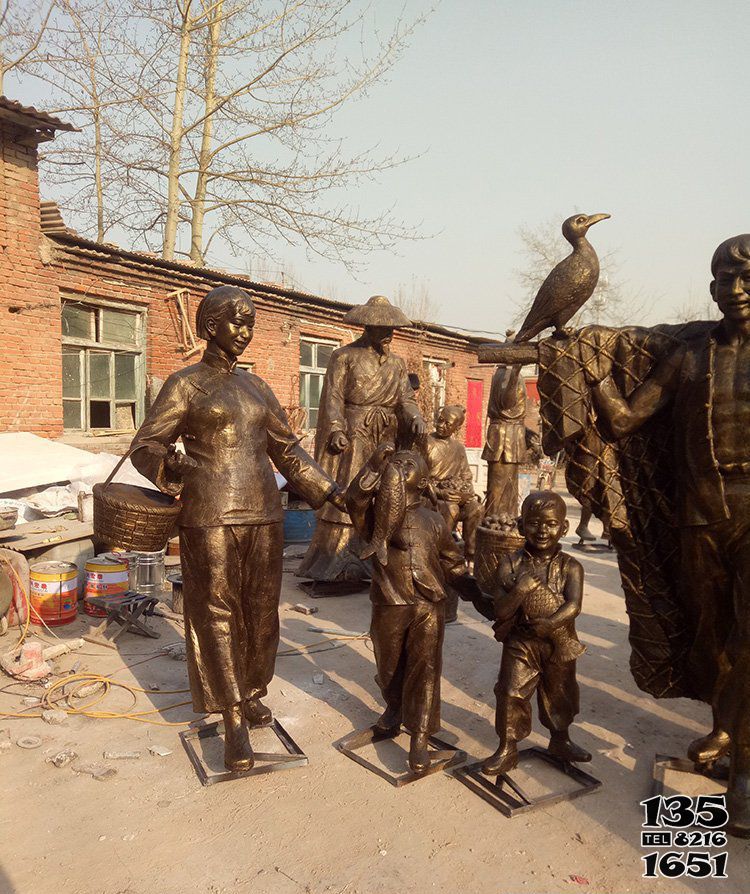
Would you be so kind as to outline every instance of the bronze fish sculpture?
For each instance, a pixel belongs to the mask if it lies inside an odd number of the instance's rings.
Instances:
[[[537,587],[524,598],[521,607],[527,619],[547,618],[554,614],[564,602],[564,597],[560,594],[556,594],[546,586],[542,585]],[[548,637],[554,647],[552,660],[557,663],[563,663],[578,658],[585,650],[585,646],[579,642],[573,623],[569,622],[551,632]]]
[[[388,564],[388,546],[397,536],[403,524],[406,513],[406,489],[403,468],[397,463],[390,462],[383,473],[378,491],[374,503],[374,528],[371,542],[360,555],[363,560],[374,556],[383,567]]]

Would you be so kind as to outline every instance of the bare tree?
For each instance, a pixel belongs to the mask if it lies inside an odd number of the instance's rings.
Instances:
[[[572,250],[561,234],[560,228],[563,217],[548,219],[536,227],[522,226],[517,231],[522,243],[520,253],[524,263],[515,272],[524,293],[524,299],[516,303],[517,311],[513,322],[517,327],[522,323],[542,283],[555,265]],[[599,253],[600,275],[596,289],[589,300],[572,320],[570,325],[578,327],[594,323],[618,326],[636,323],[646,304],[643,294],[628,291],[627,284],[621,277],[617,249],[603,254]]]
[[[677,308],[673,316],[673,322],[678,323],[689,322],[697,320],[719,320],[721,317],[721,313],[717,305],[709,294],[699,295],[692,289],[688,295],[687,299]]]
[[[17,0],[1,0],[0,5],[0,94],[4,94],[5,84],[5,75],[9,72],[23,68],[37,58],[40,45],[44,37],[55,4],[54,0],[44,4],[30,6]]]
[[[129,8],[120,0],[56,0],[55,16],[49,21],[41,56],[27,61],[23,67],[49,88],[57,103],[51,111],[68,118],[73,117],[83,133],[74,140],[61,145],[53,143],[43,149],[44,170],[48,180],[65,188],[65,206],[74,213],[90,215],[92,200],[96,211],[96,237],[100,242],[120,220],[118,196],[122,193],[120,156],[122,148],[127,142],[127,135],[119,130],[131,97],[122,85],[130,73],[122,44],[117,37],[118,31],[128,19]]]
[[[414,321],[427,322],[434,322],[440,310],[440,305],[431,295],[425,280],[413,276],[408,284],[401,283],[397,286],[394,296],[394,303],[402,309],[408,318]]]
[[[60,13],[51,18],[48,29],[54,32],[49,65],[39,60],[25,69],[50,83],[58,108],[67,110],[87,135],[79,150],[69,148],[66,162],[60,157],[54,176],[67,187],[63,203],[79,215],[85,202],[98,206],[98,238],[115,226],[168,259],[184,253],[202,264],[211,248],[221,244],[236,254],[265,253],[271,243],[303,244],[312,253],[346,262],[353,256],[416,234],[387,209],[368,214],[351,202],[351,189],[406,160],[400,156],[364,151],[350,153],[330,133],[335,114],[345,105],[366,97],[370,89],[389,74],[421,18],[396,17],[385,34],[376,28],[373,0],[100,0],[60,0]],[[107,219],[107,206],[116,208]]]

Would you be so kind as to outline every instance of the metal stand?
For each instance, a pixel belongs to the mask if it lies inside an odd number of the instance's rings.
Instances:
[[[466,759],[466,753],[434,736],[429,736],[429,743],[433,750],[430,752],[431,762],[428,768],[421,772],[408,771],[402,774],[392,774],[379,765],[367,760],[356,752],[369,744],[395,739],[402,735],[409,735],[401,730],[395,733],[378,733],[371,727],[354,732],[335,743],[335,747],[344,755],[387,781],[395,787],[402,787],[444,770],[456,767]]]
[[[678,758],[656,753],[652,769],[652,795],[660,795],[665,793],[666,783],[666,772],[673,771],[703,778],[708,778],[720,781],[728,781],[729,771],[728,763],[718,761],[707,765],[703,771],[697,769],[694,762],[686,758]]]
[[[96,607],[104,610],[107,614],[106,619],[83,636],[86,641],[116,649],[116,641],[122,633],[127,631],[151,638],[160,638],[160,633],[146,624],[142,618],[154,616],[158,598],[128,591],[127,593],[110,596],[90,596],[85,599]],[[111,625],[120,625],[113,634],[106,635]]]
[[[604,553],[613,552],[614,548],[608,542],[599,542],[593,543],[580,539],[578,543],[572,545],[572,548],[587,553]]]
[[[312,598],[316,598],[351,595],[352,594],[369,590],[370,584],[370,579],[355,581],[321,581],[309,580],[303,581],[297,584],[298,588],[300,589]]]
[[[237,771],[212,772],[205,765],[193,743],[197,739],[219,738],[224,732],[224,721],[197,724],[178,734],[202,785],[207,786],[220,782],[238,779],[308,765],[308,758],[279,722],[275,719],[270,723],[262,726],[250,727],[251,745],[253,730],[270,728],[285,749],[284,753],[254,751],[255,766],[249,770]]]
[[[563,761],[550,754],[547,750],[533,746],[519,751],[519,760],[525,757],[533,756],[544,761],[580,784],[580,788],[567,792],[551,793],[534,798],[526,793],[517,782],[512,779],[509,773],[498,774],[494,783],[488,777],[481,773],[481,762],[476,762],[454,771],[455,778],[505,816],[510,818],[564,801],[569,801],[595,791],[601,787],[601,781],[572,764]]]

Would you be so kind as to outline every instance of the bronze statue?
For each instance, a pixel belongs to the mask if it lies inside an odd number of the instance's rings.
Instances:
[[[509,515],[514,518],[518,515],[519,488],[518,479],[519,469],[526,452],[526,433],[525,420],[527,409],[526,385],[519,365],[498,367],[492,377],[487,412],[488,422],[482,458],[488,463],[487,486],[485,505],[485,515],[495,517]]]
[[[517,744],[531,733],[531,699],[536,691],[541,723],[550,730],[549,752],[565,762],[586,762],[592,756],[569,739],[569,728],[579,710],[579,690],[576,678],[576,659],[584,650],[575,632],[574,619],[580,614],[583,592],[583,568],[577,560],[561,551],[559,541],[569,531],[564,501],[553,491],[532,492],[524,501],[519,526],[525,539],[524,548],[503,555],[500,560],[492,593],[495,637],[503,643],[502,662],[495,690],[496,702],[495,724],[500,743],[495,753],[484,761],[481,771],[488,775],[498,775],[514,768],[519,760]]]
[[[406,316],[383,296],[374,296],[364,305],[355,307],[344,316],[344,323],[364,326],[364,334],[353,342],[334,351],[328,366],[322,390],[315,441],[315,456],[320,465],[345,489],[379,444],[385,442],[395,443],[398,431],[398,416],[414,435],[423,435],[426,429],[409,382],[404,361],[390,351],[394,328],[412,325]],[[332,505],[326,505],[320,510],[312,542],[296,575],[322,582],[356,581],[370,578],[370,563],[361,560],[363,544],[347,515]]]
[[[480,358],[493,362],[541,362],[539,385],[546,452],[565,449],[568,455],[568,482],[575,497],[589,499],[597,516],[609,522],[612,544],[616,548],[630,621],[631,669],[640,688],[658,697],[693,697],[712,705],[713,731],[689,745],[696,768],[707,773],[722,756],[729,755],[728,807],[732,834],[750,838],[750,588],[750,446],[746,425],[750,418],[750,233],[725,240],[713,254],[711,293],[723,316],[721,323],[700,322],[644,328],[587,327],[565,339],[544,339],[537,345],[494,346],[480,349]]]
[[[361,537],[369,544],[363,554],[373,557],[373,573],[370,594],[372,605],[371,633],[377,668],[377,679],[387,707],[373,728],[380,735],[398,734],[402,723],[411,736],[409,767],[415,772],[425,771],[431,762],[427,739],[440,728],[440,689],[446,584],[461,586],[465,573],[464,556],[441,515],[424,503],[423,496],[429,489],[429,472],[423,457],[414,451],[395,451],[391,444],[381,444],[353,480],[346,493],[346,502],[353,522]]]
[[[592,295],[598,282],[600,269],[597,254],[586,238],[587,230],[597,222],[608,219],[611,215],[602,213],[593,215],[577,214],[566,219],[562,226],[562,234],[573,248],[572,252],[555,266],[542,284],[534,300],[532,307],[516,337],[517,342],[528,341],[549,327],[554,326],[556,335],[563,333],[566,323],[579,311]]]
[[[301,448],[272,390],[261,378],[235,366],[253,336],[255,308],[247,292],[226,285],[210,291],[200,303],[196,317],[197,332],[209,343],[201,361],[170,374],[132,443],[149,445],[133,454],[132,463],[164,492],[180,496],[183,507],[179,518],[185,628],[188,668],[194,710],[199,713],[222,713],[225,726],[225,765],[231,771],[251,769],[254,760],[247,727],[271,722],[271,712],[261,701],[273,676],[279,637],[278,608],[282,573],[283,511],[270,460],[312,506],[321,506],[327,499],[342,511],[346,507],[337,485]],[[181,436],[185,453],[175,451],[174,444]]]
[[[438,508],[452,532],[461,521],[466,561],[470,563],[474,559],[476,540],[476,530],[482,518],[483,510],[474,490],[474,482],[464,445],[453,436],[459,431],[465,420],[465,408],[455,405],[441,408],[438,413],[435,430],[420,440],[420,449],[427,462],[431,483],[438,501]]]

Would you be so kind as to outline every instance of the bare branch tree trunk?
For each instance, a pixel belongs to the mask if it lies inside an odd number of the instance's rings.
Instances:
[[[180,40],[170,141],[167,180],[167,196],[162,256],[166,259],[174,259],[175,253],[177,232],[179,220],[180,202],[179,184],[180,174],[180,158],[183,139],[183,134],[189,55],[192,27],[190,12],[192,0],[186,0],[182,15],[180,31]]]
[[[211,151],[213,130],[213,115],[216,98],[216,79],[222,18],[223,0],[218,0],[211,14],[206,43],[205,82],[205,105],[198,165],[198,171],[193,201],[191,203],[192,214],[191,223],[191,243],[190,256],[193,261],[200,264],[204,263],[203,244],[203,228],[206,210],[206,192],[212,157]]]

